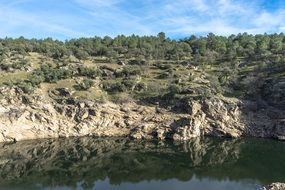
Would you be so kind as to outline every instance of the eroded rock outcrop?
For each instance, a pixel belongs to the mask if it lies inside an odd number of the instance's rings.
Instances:
[[[121,104],[116,104],[109,102],[100,103],[89,101],[80,101],[75,99],[70,96],[71,93],[66,90],[57,93],[64,93],[62,100],[43,96],[42,94],[26,95],[16,88],[0,88],[0,141],[17,141],[26,139],[49,138],[76,136],[89,136],[87,135],[102,137],[128,136],[137,139],[150,139],[154,138],[161,139],[188,140],[192,138],[205,135],[210,136],[238,137],[243,136],[266,137],[273,137],[281,140],[285,138],[285,111],[279,109],[271,106],[259,109],[256,102],[249,102],[221,97],[214,97],[210,99],[198,101],[192,101],[186,104],[188,112],[182,113],[177,113],[160,107],[147,105],[142,105],[132,102]]]

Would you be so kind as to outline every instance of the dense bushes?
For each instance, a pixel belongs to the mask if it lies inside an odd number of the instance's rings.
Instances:
[[[21,89],[26,93],[32,93],[36,87],[37,88],[42,82],[54,83],[58,81],[63,79],[67,79],[76,76],[81,76],[88,77],[73,87],[78,90],[87,90],[95,83],[91,80],[87,78],[91,78],[93,79],[97,76],[99,75],[97,69],[93,68],[79,67],[79,68],[57,67],[53,67],[52,65],[48,64],[43,64],[39,68],[34,70],[29,77],[25,80],[20,81],[16,82],[10,82],[12,83],[7,82],[4,84],[10,86],[15,85]]]
[[[102,85],[104,90],[110,93],[122,92],[126,91],[126,89],[124,85],[120,82],[112,82],[104,81]]]
[[[3,71],[7,71],[11,68],[11,64],[1,63],[0,64],[0,69]]]
[[[103,82],[103,89],[106,91],[111,93],[124,92],[132,90],[134,90],[136,86],[136,82],[135,80],[127,79],[123,79],[125,80],[114,82],[109,82],[107,81]]]
[[[95,79],[96,77],[101,75],[101,72],[95,68],[94,67],[90,68],[81,66],[81,67],[78,68],[78,75],[80,76],[84,76],[90,78]]]
[[[11,67],[14,69],[25,69],[29,66],[31,66],[30,62],[28,60],[24,59],[21,60],[12,64]]]
[[[172,84],[168,87],[169,95],[174,96],[176,94],[182,93],[181,92],[182,90],[180,86],[176,84]]]
[[[29,61],[25,59],[20,59],[22,60],[19,60],[15,62],[11,63],[7,63],[1,62],[0,65],[0,70],[5,71],[20,70],[28,69],[29,65],[30,67],[31,65]]]
[[[19,87],[22,91],[23,89],[23,92],[28,94],[32,93],[35,89],[35,86],[31,83],[28,81],[22,81],[17,83],[16,82],[17,87]]]
[[[35,70],[32,75],[35,76],[35,75],[44,79],[44,82],[51,82],[49,83],[57,82],[58,80],[70,78],[72,76],[72,72],[69,70],[65,68],[53,68],[51,65],[47,64],[42,64],[40,68]]]
[[[118,70],[115,72],[115,76],[118,77],[128,77],[136,75],[141,75],[143,73],[142,68],[141,68],[137,66],[124,66],[122,70]]]

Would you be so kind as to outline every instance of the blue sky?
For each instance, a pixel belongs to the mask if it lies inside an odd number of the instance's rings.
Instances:
[[[246,32],[254,34],[261,33],[275,33],[285,32],[285,0],[0,0],[0,37],[16,37],[23,36],[29,38],[41,38],[52,37],[61,40],[80,37],[101,36],[108,35],[112,37],[120,34],[129,35],[133,34],[142,35],[155,35],[162,30],[171,38],[178,38],[193,35],[191,34],[204,35],[210,32],[220,35],[226,35]]]

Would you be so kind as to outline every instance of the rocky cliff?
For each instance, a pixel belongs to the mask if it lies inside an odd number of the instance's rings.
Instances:
[[[244,136],[265,137],[281,139],[285,139],[285,114],[283,110],[270,106],[262,107],[256,102],[241,101],[236,99],[230,99],[222,97],[216,97],[206,100],[186,102],[183,106],[187,107],[188,113],[177,113],[157,106],[149,105],[142,105],[135,102],[130,102],[123,104],[116,104],[109,102],[105,102],[79,101],[70,97],[67,89],[58,89],[56,93],[60,95],[60,99],[47,97],[41,94],[36,94],[28,96],[16,88],[0,88],[0,141],[17,141],[26,139],[49,138],[76,136],[115,137],[113,136],[128,137],[139,139],[150,139],[154,138],[161,139],[187,140],[199,136],[213,136],[236,137]]]

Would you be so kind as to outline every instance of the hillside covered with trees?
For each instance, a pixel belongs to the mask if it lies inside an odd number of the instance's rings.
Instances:
[[[103,100],[109,100],[120,102],[136,100],[170,106],[176,105],[177,100],[210,98],[214,95],[259,101],[264,100],[272,104],[284,104],[285,90],[283,85],[285,78],[285,37],[284,33],[278,34],[251,35],[246,33],[228,36],[218,36],[211,33],[204,37],[191,36],[180,40],[168,39],[162,31],[156,36],[125,36],[121,35],[114,38],[108,37],[81,38],[68,40],[64,42],[49,38],[40,40],[36,39],[26,39],[22,37],[15,39],[10,38],[0,39],[0,86],[16,86],[27,94],[36,92],[45,93],[54,99],[56,90],[64,88],[72,92],[73,96],[78,99]]]

